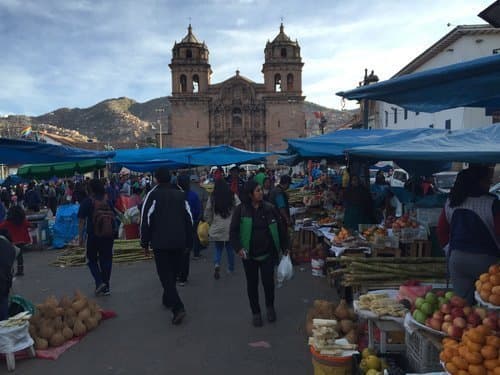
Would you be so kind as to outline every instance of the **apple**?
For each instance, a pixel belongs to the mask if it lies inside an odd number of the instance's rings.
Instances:
[[[445,322],[447,321],[443,322],[441,327],[441,331],[447,333],[449,328],[450,327],[454,325],[450,322]]]
[[[474,310],[474,311],[481,319],[481,320],[485,318],[487,314],[487,310],[484,308],[480,307],[476,307]]]
[[[451,312],[451,305],[446,303],[441,306],[440,311],[444,314],[450,314]]]
[[[456,317],[453,321],[453,325],[460,328],[465,328],[467,324],[465,319],[462,317]]]
[[[434,329],[438,331],[441,329],[442,324],[442,320],[436,319],[431,317],[429,326]]]
[[[454,318],[459,317],[465,317],[465,315],[463,309],[459,307],[455,307],[453,308],[452,309],[451,314]]]
[[[482,324],[489,327],[493,330],[496,330],[497,322],[496,318],[495,320],[491,319],[493,318],[487,317],[483,319]]]
[[[463,333],[463,329],[459,327],[453,325],[449,327],[447,332],[449,336],[453,337],[454,338],[461,338],[461,337]]]
[[[463,312],[466,317],[471,314],[473,310],[472,307],[468,306],[466,306],[463,308]]]
[[[453,291],[449,291],[445,293],[445,298],[449,300],[454,296],[454,292]]]
[[[425,325],[430,327],[431,318],[430,317],[425,320]]]
[[[467,316],[467,322],[473,326],[474,327],[478,326],[481,322],[481,318],[480,317],[477,313],[473,312]]]
[[[437,311],[433,314],[432,318],[439,320],[441,320],[441,322],[444,318],[444,314],[442,312],[438,311]]]
[[[459,307],[463,308],[466,304],[466,301],[462,298],[458,296],[454,296],[450,298],[450,304],[454,307]]]
[[[443,297],[445,296],[445,292],[442,290],[440,290],[435,293],[437,296],[438,297]]]
[[[450,314],[446,314],[443,319],[445,323],[446,322],[450,322],[450,324],[453,320],[453,316]]]

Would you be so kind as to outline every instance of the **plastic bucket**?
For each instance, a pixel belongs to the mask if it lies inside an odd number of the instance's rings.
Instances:
[[[137,224],[125,224],[124,227],[125,239],[129,240],[131,239],[135,239],[139,238],[139,225]]]
[[[352,375],[352,356],[344,357],[332,357],[319,354],[311,345],[310,349],[312,356],[312,363],[314,370],[314,375]]]

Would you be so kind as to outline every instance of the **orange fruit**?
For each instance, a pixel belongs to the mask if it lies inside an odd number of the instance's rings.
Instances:
[[[487,371],[485,367],[481,365],[469,365],[468,368],[470,374],[473,375],[487,375]]]
[[[468,332],[468,336],[471,341],[475,343],[483,345],[485,342],[485,333],[481,332],[482,331],[475,329],[477,330],[472,330]]]
[[[470,352],[480,352],[482,345],[469,340],[466,344]]]
[[[482,364],[484,359],[483,356],[478,352],[471,352],[467,351],[464,356],[464,357],[469,364],[476,365]]]
[[[489,281],[493,286],[497,286],[500,285],[500,274],[492,274],[494,275],[490,275]]]
[[[481,292],[487,292],[491,294],[492,288],[493,288],[493,284],[489,281],[482,283]]]
[[[452,362],[450,361],[451,362],[447,362],[445,366],[449,373],[453,375],[458,373],[458,369],[459,370],[456,365]],[[500,373],[498,374],[500,375]]]
[[[481,350],[481,355],[487,360],[492,359],[496,359],[498,356],[498,350],[493,346],[489,345],[485,345]]]
[[[496,306],[500,306],[500,294],[490,294],[488,301],[492,304]]]
[[[485,360],[484,362],[484,365],[487,370],[493,370],[498,367],[500,366],[500,361],[497,359],[493,359],[489,360]]]
[[[479,280],[478,279],[475,283],[475,287],[477,291],[481,290],[482,282]]]
[[[486,339],[486,345],[490,345],[498,349],[500,348],[500,337],[494,336],[487,336]]]
[[[491,296],[491,292],[487,290],[482,289],[479,293],[481,298],[484,301],[488,301],[489,299],[490,294]]]
[[[489,274],[498,274],[500,271],[500,265],[498,264],[494,264],[496,265],[491,265],[489,268]]]
[[[467,370],[469,365],[465,359],[459,356],[455,356],[452,358],[452,362],[457,368],[458,369]]]
[[[490,275],[487,273],[483,274],[482,274],[479,279],[482,283],[485,283],[489,281],[489,279]]]

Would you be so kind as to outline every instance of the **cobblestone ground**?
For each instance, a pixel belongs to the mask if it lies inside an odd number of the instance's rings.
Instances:
[[[38,359],[17,360],[15,374],[198,374],[231,374],[250,375],[279,374],[296,375],[313,374],[304,328],[306,310],[315,298],[335,298],[335,292],[327,284],[326,279],[312,278],[310,268],[295,268],[295,277],[276,292],[276,306],[278,321],[273,324],[266,323],[263,328],[254,328],[250,323],[251,316],[248,303],[242,266],[238,261],[235,274],[227,275],[223,272],[220,280],[214,280],[212,272],[211,250],[204,250],[202,259],[191,262],[191,273],[188,285],[179,288],[188,316],[181,326],[171,326],[171,313],[161,306],[161,287],[152,261],[114,265],[112,277],[112,296],[98,297],[98,302],[103,308],[116,311],[118,317],[104,322],[75,346],[71,348],[55,361]],[[72,294],[76,288],[88,295],[93,295],[93,283],[87,267],[59,268],[48,265],[57,255],[58,251],[49,250],[42,252],[30,252],[25,255],[25,277],[15,279],[13,292],[22,295],[36,303],[43,301],[48,295]],[[248,344],[262,341],[269,343],[270,348],[252,347]],[[7,373],[5,365],[0,365],[0,374]],[[263,306],[263,292],[261,288],[261,302]]]

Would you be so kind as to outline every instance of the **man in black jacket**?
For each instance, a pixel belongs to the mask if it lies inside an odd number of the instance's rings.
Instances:
[[[172,323],[177,325],[181,323],[186,314],[184,306],[178,294],[176,286],[176,277],[180,270],[182,255],[193,246],[193,221],[189,206],[184,193],[173,188],[170,183],[171,179],[168,169],[161,167],[155,173],[157,184],[147,195],[143,203],[141,215],[141,246],[144,250],[146,256],[149,255],[149,248],[153,248],[157,272],[164,290],[162,300],[164,306],[172,310],[173,314]]]
[[[8,306],[9,294],[12,284],[12,269],[16,256],[16,247],[12,245],[9,233],[6,229],[0,229],[0,321],[8,318]]]

